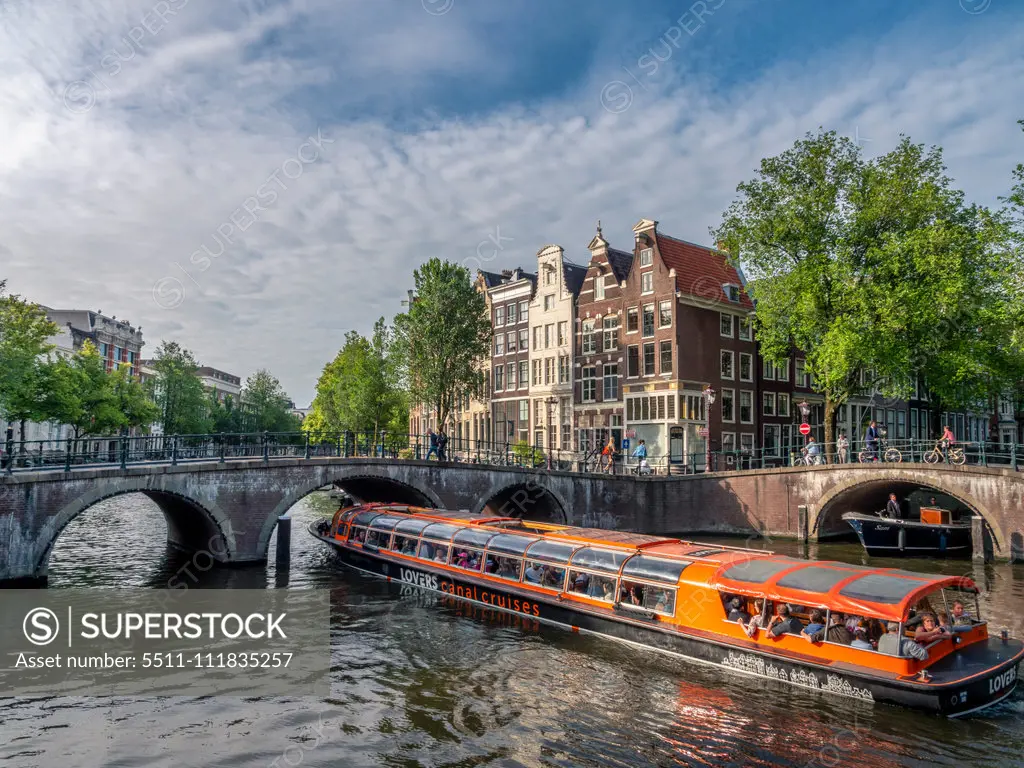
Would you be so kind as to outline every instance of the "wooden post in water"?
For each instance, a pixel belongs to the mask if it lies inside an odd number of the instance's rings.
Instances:
[[[288,512],[278,518],[277,525],[276,566],[278,570],[286,570],[290,568],[291,530],[291,518]]]
[[[984,519],[979,515],[975,515],[971,518],[972,530],[972,540],[973,550],[972,557],[973,561],[984,563],[991,561],[991,553],[986,545],[986,541],[984,525]]]
[[[798,513],[797,530],[797,539],[801,542],[806,542],[808,539],[808,509],[807,505],[798,505],[797,509]]]

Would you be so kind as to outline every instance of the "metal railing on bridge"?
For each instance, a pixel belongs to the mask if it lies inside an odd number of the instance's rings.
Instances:
[[[8,441],[0,446],[0,465],[5,473],[48,469],[69,472],[86,467],[120,467],[259,459],[335,457],[394,460],[435,460],[451,464],[470,464],[592,473],[655,475],[760,469],[786,466],[867,462],[885,464],[920,462],[941,465],[999,466],[1018,470],[1019,464],[1017,446],[983,442],[956,443],[945,448],[933,440],[881,441],[873,445],[852,441],[845,446],[817,444],[817,454],[804,448],[782,449],[772,446],[672,455],[648,455],[643,463],[629,451],[618,451],[610,458],[599,448],[580,451],[549,449],[534,444],[450,438],[445,446],[431,441],[430,435],[350,432],[311,436],[304,432],[183,435],[91,436],[63,441]]]

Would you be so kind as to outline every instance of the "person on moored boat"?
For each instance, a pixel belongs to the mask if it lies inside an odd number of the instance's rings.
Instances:
[[[742,600],[738,597],[734,597],[728,602],[728,611],[727,621],[739,621],[744,624],[750,620],[749,614],[742,608]]]
[[[770,621],[768,631],[774,637],[789,633],[799,635],[803,629],[803,625],[796,617],[792,615],[789,605],[784,603],[778,606],[777,615]]]
[[[813,642],[821,642],[826,641],[837,644],[847,645],[851,645],[853,637],[844,623],[842,613],[830,613],[828,620],[828,625],[827,629],[813,633],[808,633],[808,639]]]
[[[931,613],[927,613],[922,616],[921,624],[918,627],[915,632],[914,640],[919,644],[926,645],[944,636],[945,630],[939,625],[935,616]]]
[[[966,611],[961,600],[955,600],[952,606],[952,621],[954,630],[959,631],[973,626],[973,622],[970,616]]]
[[[866,650],[874,650],[874,647],[868,639],[868,634],[867,627],[862,623],[855,628],[854,637],[851,643],[850,642],[851,647]]]
[[[885,510],[885,517],[893,519],[899,519],[901,516],[900,506],[895,493],[890,493],[888,502],[887,502]]]

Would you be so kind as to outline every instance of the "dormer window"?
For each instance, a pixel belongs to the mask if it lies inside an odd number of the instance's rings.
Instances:
[[[640,251],[640,267],[650,267],[653,263],[653,248],[645,248]]]
[[[723,291],[728,301],[735,303],[740,303],[740,287],[735,284],[728,283],[723,285]]]

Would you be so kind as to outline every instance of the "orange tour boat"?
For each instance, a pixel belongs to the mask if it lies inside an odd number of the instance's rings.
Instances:
[[[1024,644],[1005,635],[993,639],[979,611],[976,585],[968,578],[791,558],[757,550],[600,529],[573,527],[392,504],[365,504],[339,509],[332,519],[310,525],[310,533],[334,547],[346,565],[387,579],[579,632],[598,634],[746,674],[871,702],[890,702],[958,717],[1002,702],[1015,690]]]

